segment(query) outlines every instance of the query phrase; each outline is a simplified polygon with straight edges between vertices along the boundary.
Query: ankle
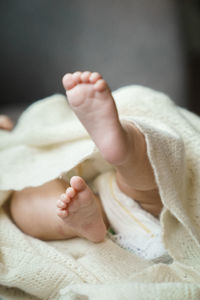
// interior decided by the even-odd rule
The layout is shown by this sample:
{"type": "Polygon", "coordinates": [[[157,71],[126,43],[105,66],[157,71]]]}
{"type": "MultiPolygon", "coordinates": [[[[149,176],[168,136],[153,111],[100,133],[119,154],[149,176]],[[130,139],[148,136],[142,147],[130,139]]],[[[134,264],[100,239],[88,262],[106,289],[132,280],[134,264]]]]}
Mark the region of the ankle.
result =
{"type": "Polygon", "coordinates": [[[141,162],[142,161],[144,161],[144,157],[146,157],[146,143],[145,138],[143,134],[133,123],[129,122],[123,122],[123,126],[125,133],[126,131],[127,147],[127,161],[130,161],[131,158],[132,162],[135,161],[135,166],[141,162]]]}
{"type": "Polygon", "coordinates": [[[126,131],[121,128],[120,131],[116,131],[110,134],[106,134],[105,142],[103,143],[102,143],[100,151],[105,160],[109,163],[116,167],[122,164],[126,161],[128,153],[129,145],[129,140],[126,131]]]}

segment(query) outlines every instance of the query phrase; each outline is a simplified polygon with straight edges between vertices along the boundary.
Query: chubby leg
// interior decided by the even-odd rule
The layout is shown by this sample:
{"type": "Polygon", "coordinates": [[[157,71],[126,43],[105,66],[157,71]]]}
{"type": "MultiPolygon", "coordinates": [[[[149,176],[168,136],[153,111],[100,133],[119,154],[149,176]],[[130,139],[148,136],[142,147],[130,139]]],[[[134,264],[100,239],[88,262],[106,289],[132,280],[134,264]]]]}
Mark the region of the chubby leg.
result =
{"type": "Polygon", "coordinates": [[[66,188],[70,188],[64,181],[57,179],[38,187],[31,187],[14,193],[10,202],[10,215],[14,222],[24,233],[43,240],[61,240],[81,236],[98,243],[104,239],[106,232],[106,228],[104,224],[100,203],[85,183],[81,178],[75,179],[72,178],[72,185],[71,192],[73,190],[75,194],[70,199],[68,206],[69,215],[68,218],[65,214],[66,209],[58,208],[59,206],[61,195],[66,195],[66,188]],[[94,232],[93,227],[98,226],[98,230],[94,232]],[[94,220],[92,215],[88,221],[88,218],[91,213],[96,219],[94,220]],[[85,226],[87,230],[81,228],[85,226]]]}
{"type": "Polygon", "coordinates": [[[121,190],[129,196],[136,200],[145,209],[157,217],[162,209],[162,205],[151,165],[148,158],[145,139],[142,133],[131,123],[126,122],[120,123],[114,100],[107,84],[100,74],[95,72],[94,73],[88,72],[76,72],[72,74],[66,74],[63,79],[63,84],[67,92],[67,96],[71,107],[87,130],[93,140],[99,149],[103,157],[116,168],[117,174],[117,181],[121,190]]]}

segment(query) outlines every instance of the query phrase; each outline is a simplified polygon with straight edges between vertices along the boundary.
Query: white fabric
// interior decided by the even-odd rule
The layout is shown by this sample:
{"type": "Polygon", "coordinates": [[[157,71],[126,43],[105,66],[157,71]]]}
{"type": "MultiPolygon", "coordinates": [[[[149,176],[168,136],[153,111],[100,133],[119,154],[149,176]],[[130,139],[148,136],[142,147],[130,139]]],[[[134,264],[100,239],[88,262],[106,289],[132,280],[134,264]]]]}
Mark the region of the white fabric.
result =
{"type": "Polygon", "coordinates": [[[86,284],[70,286],[66,288],[61,291],[61,296],[60,300],[94,300],[105,299],[114,300],[119,299],[128,300],[132,299],[137,300],[153,300],[158,299],[167,300],[171,299],[178,300],[190,300],[197,300],[200,298],[200,294],[198,286],[190,283],[186,283],[183,285],[179,283],[161,283],[157,285],[150,283],[145,285],[141,283],[125,282],[120,282],[120,290],[119,287],[119,283],[111,284],[110,283],[103,285],[90,285],[86,284]],[[152,294],[152,289],[154,291],[152,294]]]}
{"type": "Polygon", "coordinates": [[[93,184],[99,195],[111,228],[115,231],[115,235],[109,235],[118,245],[140,256],[144,259],[162,261],[164,262],[169,260],[169,258],[162,242],[162,232],[159,220],[140,207],[138,203],[121,192],[116,182],[115,172],[110,172],[104,173],[96,178],[93,184]]]}
{"type": "MultiPolygon", "coordinates": [[[[119,247],[109,239],[99,244],[94,244],[82,239],[47,243],[25,235],[11,222],[4,210],[0,208],[0,295],[5,299],[23,299],[59,299],[61,289],[68,287],[62,295],[62,299],[76,299],[81,295],[88,299],[102,299],[102,295],[112,295],[109,299],[121,300],[125,289],[127,295],[141,295],[145,299],[171,299],[176,290],[177,299],[189,299],[188,295],[198,300],[200,296],[200,161],[200,119],[196,116],[177,106],[166,96],[146,88],[135,86],[128,86],[113,93],[116,101],[120,117],[130,119],[144,133],[147,144],[148,155],[152,165],[164,207],[160,218],[164,245],[169,254],[174,259],[172,264],[155,263],[143,259],[119,247]]],[[[55,178],[79,165],[84,160],[90,161],[92,170],[88,170],[92,176],[98,175],[98,167],[104,168],[102,158],[96,163],[96,151],[92,142],[83,128],[70,110],[63,96],[56,95],[34,104],[24,113],[13,133],[0,131],[0,204],[7,200],[13,189],[21,189],[27,186],[36,186],[55,178]]]]}

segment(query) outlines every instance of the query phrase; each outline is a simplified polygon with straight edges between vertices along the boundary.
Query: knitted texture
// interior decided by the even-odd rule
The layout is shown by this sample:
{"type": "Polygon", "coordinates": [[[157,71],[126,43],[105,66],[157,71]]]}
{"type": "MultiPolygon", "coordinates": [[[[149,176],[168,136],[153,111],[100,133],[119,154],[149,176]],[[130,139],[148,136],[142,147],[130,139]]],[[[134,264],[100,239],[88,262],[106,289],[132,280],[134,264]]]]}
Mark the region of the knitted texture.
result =
{"type": "MultiPolygon", "coordinates": [[[[198,117],[182,108],[177,107],[167,96],[149,89],[137,86],[128,86],[113,93],[115,98],[120,117],[132,121],[144,133],[147,144],[148,155],[152,165],[164,207],[161,216],[162,233],[164,245],[173,260],[172,264],[158,264],[144,260],[118,246],[107,238],[104,243],[94,244],[79,238],[67,241],[51,242],[44,242],[25,235],[13,224],[2,208],[0,212],[0,286],[0,294],[3,299],[62,299],[102,299],[102,295],[107,299],[131,299],[133,294],[136,299],[173,299],[175,294],[177,299],[199,299],[200,287],[200,175],[200,121],[198,117]]],[[[84,162],[90,162],[91,168],[88,172],[90,179],[108,167],[102,160],[85,130],[68,107],[65,97],[57,94],[47,99],[35,103],[22,115],[15,129],[11,132],[0,131],[0,204],[7,200],[12,190],[19,190],[28,186],[36,186],[56,178],[62,174],[70,172],[83,161],[83,175],[88,173],[84,166],[84,162]]]]}

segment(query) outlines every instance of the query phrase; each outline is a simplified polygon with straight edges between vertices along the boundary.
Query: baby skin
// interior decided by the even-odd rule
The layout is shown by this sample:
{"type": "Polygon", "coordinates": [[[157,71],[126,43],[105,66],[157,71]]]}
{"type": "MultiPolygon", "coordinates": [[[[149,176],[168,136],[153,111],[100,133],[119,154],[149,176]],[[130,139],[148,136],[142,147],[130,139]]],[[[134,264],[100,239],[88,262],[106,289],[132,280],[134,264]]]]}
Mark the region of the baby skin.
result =
{"type": "MultiPolygon", "coordinates": [[[[131,123],[127,122],[120,122],[115,103],[109,88],[106,82],[98,72],[81,72],[69,73],[64,76],[63,83],[70,106],[86,129],[106,161],[113,165],[116,170],[117,183],[120,189],[127,195],[135,200],[146,210],[158,218],[162,205],[151,165],[148,158],[145,139],[143,134],[131,123]]],[[[64,181],[58,179],[36,188],[28,188],[18,192],[13,193],[10,205],[10,213],[13,220],[24,232],[31,235],[44,240],[66,239],[79,236],[94,242],[99,242],[105,239],[108,223],[99,198],[95,195],[82,178],[78,176],[73,176],[68,186],[64,181]]]]}
{"type": "Polygon", "coordinates": [[[9,118],[5,115],[0,115],[0,129],[4,130],[8,130],[8,131],[12,130],[13,126],[13,123],[10,118],[9,118]]]}

